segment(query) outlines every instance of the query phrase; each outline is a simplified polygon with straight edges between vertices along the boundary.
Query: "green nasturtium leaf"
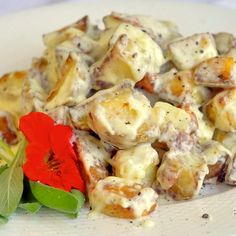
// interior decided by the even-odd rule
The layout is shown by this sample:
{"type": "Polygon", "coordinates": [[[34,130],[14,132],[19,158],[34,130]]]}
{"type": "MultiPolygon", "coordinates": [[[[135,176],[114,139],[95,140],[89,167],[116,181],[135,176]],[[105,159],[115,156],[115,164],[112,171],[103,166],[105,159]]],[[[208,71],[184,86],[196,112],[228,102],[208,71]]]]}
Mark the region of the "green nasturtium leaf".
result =
{"type": "Polygon", "coordinates": [[[84,195],[80,192],[76,190],[72,190],[72,193],[68,192],[55,188],[42,184],[38,182],[34,182],[30,181],[30,187],[33,194],[36,199],[43,205],[49,208],[54,209],[60,212],[73,215],[78,213],[83,205],[85,201],[85,199],[84,195]]]}
{"type": "Polygon", "coordinates": [[[39,202],[29,202],[27,203],[20,203],[18,207],[25,210],[29,213],[33,214],[38,212],[42,206],[39,202]]]}
{"type": "Polygon", "coordinates": [[[9,165],[11,164],[14,159],[15,156],[8,144],[7,144],[2,140],[0,138],[0,159],[9,165]]]}
{"type": "Polygon", "coordinates": [[[7,218],[0,215],[0,226],[1,224],[5,224],[9,221],[8,220],[7,218]]]}
{"type": "Polygon", "coordinates": [[[13,161],[9,167],[3,170],[1,174],[0,175],[0,215],[4,217],[7,217],[11,215],[16,209],[21,199],[21,198],[23,191],[23,174],[22,165],[24,158],[24,153],[27,141],[24,138],[21,143],[17,153],[13,161]]]}
{"type": "Polygon", "coordinates": [[[7,165],[1,162],[1,159],[0,161],[0,175],[7,167],[7,165]]]}

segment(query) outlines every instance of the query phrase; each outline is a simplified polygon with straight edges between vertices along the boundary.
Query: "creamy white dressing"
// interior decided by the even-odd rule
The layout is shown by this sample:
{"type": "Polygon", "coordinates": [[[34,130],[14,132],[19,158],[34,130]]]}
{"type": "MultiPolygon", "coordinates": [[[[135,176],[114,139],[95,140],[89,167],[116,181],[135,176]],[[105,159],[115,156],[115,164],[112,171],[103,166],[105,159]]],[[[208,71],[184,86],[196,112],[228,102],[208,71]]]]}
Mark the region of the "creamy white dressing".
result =
{"type": "Polygon", "coordinates": [[[100,180],[97,184],[94,190],[90,192],[89,197],[90,203],[94,211],[102,212],[106,206],[110,205],[118,205],[124,208],[128,208],[132,209],[135,218],[140,218],[145,211],[149,211],[153,205],[155,205],[158,197],[157,193],[151,188],[143,188],[141,185],[135,184],[135,182],[116,177],[108,177],[103,180],[100,180]],[[135,185],[139,194],[131,198],[126,197],[120,192],[115,192],[103,189],[105,188],[103,187],[108,185],[111,186],[117,186],[121,189],[123,187],[130,188],[135,185]]]}
{"type": "MultiPolygon", "coordinates": [[[[99,100],[94,103],[90,112],[93,119],[90,119],[91,127],[94,131],[98,133],[103,140],[109,142],[115,146],[122,148],[126,148],[134,145],[139,134],[139,129],[146,123],[151,122],[152,109],[148,100],[143,94],[133,89],[123,89],[119,93],[110,95],[99,100]]],[[[147,139],[152,138],[147,136],[147,139]]],[[[150,129],[154,129],[151,127],[150,125],[150,129]]]]}
{"type": "Polygon", "coordinates": [[[119,150],[113,158],[111,162],[115,172],[115,176],[124,178],[130,180],[132,180],[138,183],[144,184],[146,186],[151,186],[155,178],[157,167],[159,163],[158,155],[156,151],[151,147],[151,144],[141,144],[129,149],[123,150],[119,150]]]}
{"type": "Polygon", "coordinates": [[[170,56],[171,59],[179,69],[183,70],[192,68],[201,62],[209,58],[215,57],[218,53],[217,52],[214,40],[211,34],[207,33],[204,33],[200,34],[195,34],[189,37],[188,37],[181,39],[169,44],[169,48],[170,56]]]}
{"type": "Polygon", "coordinates": [[[155,222],[151,220],[147,219],[143,220],[142,220],[140,224],[142,227],[147,228],[153,228],[155,226],[155,222]]]}
{"type": "MultiPolygon", "coordinates": [[[[117,84],[121,82],[125,79],[129,79],[135,82],[140,80],[147,74],[154,74],[160,72],[160,66],[164,64],[165,60],[163,56],[162,51],[158,45],[145,33],[139,29],[131,25],[123,23],[118,26],[113,35],[109,43],[110,47],[106,54],[90,68],[93,75],[94,80],[102,82],[109,84],[117,84]]],[[[99,88],[95,81],[94,85],[95,89],[99,88]]]]}

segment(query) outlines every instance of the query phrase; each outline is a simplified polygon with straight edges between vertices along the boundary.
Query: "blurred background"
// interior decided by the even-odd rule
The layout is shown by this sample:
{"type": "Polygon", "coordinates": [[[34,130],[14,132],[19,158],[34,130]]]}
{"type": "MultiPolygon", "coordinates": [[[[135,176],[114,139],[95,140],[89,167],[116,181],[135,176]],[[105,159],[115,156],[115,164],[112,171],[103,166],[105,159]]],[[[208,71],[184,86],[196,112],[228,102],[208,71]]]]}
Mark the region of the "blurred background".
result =
{"type": "MultiPolygon", "coordinates": [[[[0,15],[8,14],[11,13],[22,10],[36,7],[50,4],[70,2],[76,2],[85,1],[83,0],[0,0],[0,15]]],[[[170,1],[185,2],[201,2],[211,4],[219,5],[224,7],[235,8],[236,10],[236,0],[172,0],[170,1]]]]}

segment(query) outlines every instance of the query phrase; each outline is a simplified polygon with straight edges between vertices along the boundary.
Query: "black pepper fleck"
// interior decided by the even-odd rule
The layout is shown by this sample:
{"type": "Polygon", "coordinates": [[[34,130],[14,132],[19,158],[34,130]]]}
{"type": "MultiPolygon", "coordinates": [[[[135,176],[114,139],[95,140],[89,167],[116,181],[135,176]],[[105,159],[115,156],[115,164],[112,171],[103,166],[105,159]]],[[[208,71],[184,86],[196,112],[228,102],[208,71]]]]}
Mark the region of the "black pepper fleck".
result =
{"type": "Polygon", "coordinates": [[[199,42],[197,41],[194,43],[197,45],[199,45],[199,42]]]}
{"type": "Polygon", "coordinates": [[[202,215],[203,220],[204,219],[208,219],[209,218],[209,214],[205,213],[202,215]]]}
{"type": "Polygon", "coordinates": [[[204,50],[200,50],[200,53],[204,53],[204,50]]]}

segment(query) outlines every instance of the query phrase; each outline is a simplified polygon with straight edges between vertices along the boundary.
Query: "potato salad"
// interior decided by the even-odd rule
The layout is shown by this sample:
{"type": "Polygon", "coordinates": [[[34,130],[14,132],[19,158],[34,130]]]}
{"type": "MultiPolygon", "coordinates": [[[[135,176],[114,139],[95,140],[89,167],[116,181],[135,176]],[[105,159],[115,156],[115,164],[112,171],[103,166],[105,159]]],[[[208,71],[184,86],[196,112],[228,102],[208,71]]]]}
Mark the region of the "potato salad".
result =
{"type": "MultiPolygon", "coordinates": [[[[103,26],[91,24],[89,16],[85,16],[76,22],[53,32],[43,35],[44,50],[41,57],[33,58],[30,69],[5,74],[0,79],[0,141],[9,147],[12,153],[16,152],[24,134],[28,142],[25,152],[26,157],[23,172],[30,182],[33,194],[40,204],[48,206],[37,194],[35,184],[40,183],[60,189],[73,195],[76,189],[82,192],[92,211],[119,218],[136,219],[146,216],[158,208],[158,195],[167,195],[177,201],[191,199],[197,196],[205,182],[236,185],[236,39],[232,34],[224,32],[216,33],[204,32],[186,36],[181,35],[175,23],[155,19],[151,16],[131,15],[113,12],[103,18],[103,26]],[[37,152],[42,152],[47,170],[54,171],[57,179],[52,183],[45,176],[41,176],[36,166],[30,164],[37,152]],[[55,128],[50,129],[50,149],[44,142],[47,138],[41,139],[37,138],[38,131],[32,126],[38,123],[45,131],[49,126],[50,121],[55,128]],[[74,167],[68,168],[73,164],[66,165],[61,156],[71,156],[72,151],[74,167]],[[27,119],[27,114],[43,114],[39,121],[27,119]],[[59,178],[66,173],[67,177],[59,178]],[[69,173],[73,181],[69,181],[69,173]],[[62,184],[64,180],[68,185],[62,184]]],[[[0,173],[4,173],[9,163],[0,154],[0,173]]]]}

